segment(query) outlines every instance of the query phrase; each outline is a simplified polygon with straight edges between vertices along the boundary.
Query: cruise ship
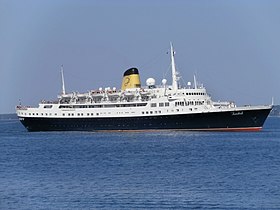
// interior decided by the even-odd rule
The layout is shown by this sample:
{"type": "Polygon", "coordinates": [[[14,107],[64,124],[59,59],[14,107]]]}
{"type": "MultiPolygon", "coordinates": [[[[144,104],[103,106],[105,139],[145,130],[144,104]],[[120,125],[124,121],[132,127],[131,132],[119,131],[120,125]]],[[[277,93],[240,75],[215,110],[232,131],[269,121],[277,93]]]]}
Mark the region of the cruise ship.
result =
{"type": "Polygon", "coordinates": [[[20,105],[16,106],[16,112],[21,123],[25,126],[28,131],[142,131],[165,130],[208,131],[258,131],[262,129],[264,123],[272,108],[272,105],[250,106],[236,106],[234,102],[217,102],[213,101],[203,85],[199,84],[196,80],[195,75],[193,82],[188,82],[183,88],[179,83],[180,76],[176,70],[173,46],[170,44],[171,71],[172,73],[172,84],[168,86],[166,78],[162,80],[160,85],[156,85],[155,79],[149,77],[146,81],[146,86],[142,86],[140,80],[139,72],[137,68],[130,68],[124,72],[121,89],[107,87],[93,90],[83,93],[74,92],[68,93],[65,90],[63,71],[61,69],[62,85],[62,92],[58,97],[56,101],[50,101],[44,100],[40,102],[38,107],[33,107],[20,105]]]}

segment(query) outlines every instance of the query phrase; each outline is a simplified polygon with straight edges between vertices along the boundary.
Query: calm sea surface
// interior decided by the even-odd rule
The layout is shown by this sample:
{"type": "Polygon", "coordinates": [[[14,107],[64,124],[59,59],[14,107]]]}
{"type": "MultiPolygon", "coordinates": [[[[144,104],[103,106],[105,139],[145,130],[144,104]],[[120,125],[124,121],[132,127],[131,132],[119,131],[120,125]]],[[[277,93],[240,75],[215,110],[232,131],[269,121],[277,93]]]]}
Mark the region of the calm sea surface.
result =
{"type": "Polygon", "coordinates": [[[0,209],[253,209],[280,209],[280,118],[269,118],[262,132],[151,132],[119,133],[69,132],[42,132],[28,133],[17,120],[0,120],[0,209]]]}

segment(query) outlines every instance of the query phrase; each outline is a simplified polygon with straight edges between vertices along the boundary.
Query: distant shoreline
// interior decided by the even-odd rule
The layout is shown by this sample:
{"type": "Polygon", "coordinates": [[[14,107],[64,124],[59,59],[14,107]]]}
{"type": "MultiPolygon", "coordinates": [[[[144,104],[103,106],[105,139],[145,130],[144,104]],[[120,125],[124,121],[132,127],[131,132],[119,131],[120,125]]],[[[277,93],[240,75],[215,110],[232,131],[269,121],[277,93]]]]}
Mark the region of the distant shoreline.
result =
{"type": "Polygon", "coordinates": [[[269,116],[273,116],[280,117],[280,105],[274,105],[274,106],[269,116]]]}
{"type": "Polygon", "coordinates": [[[10,120],[14,119],[18,119],[18,118],[16,114],[17,113],[12,113],[14,114],[0,114],[0,120],[5,119],[12,119],[10,120]]]}

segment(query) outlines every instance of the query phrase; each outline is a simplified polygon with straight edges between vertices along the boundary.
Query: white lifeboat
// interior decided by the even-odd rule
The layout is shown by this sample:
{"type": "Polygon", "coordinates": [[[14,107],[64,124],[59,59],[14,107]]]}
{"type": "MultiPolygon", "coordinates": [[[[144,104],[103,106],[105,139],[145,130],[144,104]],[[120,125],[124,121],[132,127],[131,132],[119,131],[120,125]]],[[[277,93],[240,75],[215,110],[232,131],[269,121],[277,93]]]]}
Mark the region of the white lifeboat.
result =
{"type": "Polygon", "coordinates": [[[95,90],[91,91],[91,94],[92,98],[103,98],[104,96],[104,91],[100,90],[102,91],[98,90],[95,90]]]}

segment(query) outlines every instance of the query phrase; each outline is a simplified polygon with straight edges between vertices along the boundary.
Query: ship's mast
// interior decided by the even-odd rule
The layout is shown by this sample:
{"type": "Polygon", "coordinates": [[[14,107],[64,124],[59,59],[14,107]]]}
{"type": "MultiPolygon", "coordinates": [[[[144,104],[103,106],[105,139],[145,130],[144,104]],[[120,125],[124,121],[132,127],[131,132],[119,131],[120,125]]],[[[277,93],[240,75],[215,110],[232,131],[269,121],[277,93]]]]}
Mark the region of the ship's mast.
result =
{"type": "Polygon", "coordinates": [[[171,57],[171,61],[172,73],[172,89],[176,91],[178,90],[177,75],[175,64],[174,54],[175,54],[174,50],[173,49],[172,43],[170,43],[171,49],[171,54],[170,52],[171,57]]]}
{"type": "Polygon", "coordinates": [[[197,89],[197,84],[196,75],[194,73],[194,89],[197,89]]]}
{"type": "Polygon", "coordinates": [[[61,65],[61,72],[62,86],[62,95],[65,95],[66,94],[65,89],[65,85],[63,71],[63,65],[61,65]]]}

